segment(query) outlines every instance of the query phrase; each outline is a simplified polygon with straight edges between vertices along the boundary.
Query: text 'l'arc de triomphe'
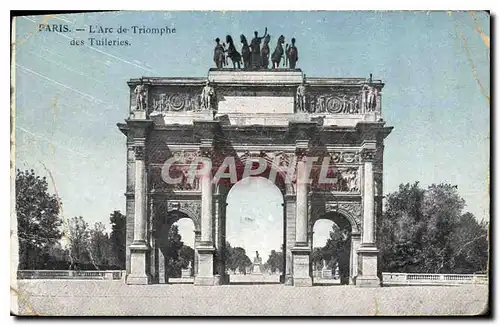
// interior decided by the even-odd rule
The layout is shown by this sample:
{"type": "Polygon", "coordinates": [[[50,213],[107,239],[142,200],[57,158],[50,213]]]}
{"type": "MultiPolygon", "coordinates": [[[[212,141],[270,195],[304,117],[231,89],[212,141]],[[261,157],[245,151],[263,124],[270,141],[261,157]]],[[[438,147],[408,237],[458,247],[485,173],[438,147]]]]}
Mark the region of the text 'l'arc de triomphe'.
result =
{"type": "Polygon", "coordinates": [[[229,283],[222,252],[226,242],[226,197],[234,182],[245,178],[244,167],[249,166],[259,170],[259,176],[274,176],[274,182],[283,194],[283,240],[284,272],[281,279],[284,284],[298,286],[312,286],[311,252],[312,248],[312,230],[315,220],[326,218],[351,231],[349,281],[358,286],[379,286],[378,267],[378,251],[376,243],[376,221],[382,212],[384,139],[390,134],[392,127],[386,127],[381,114],[381,92],[384,85],[381,81],[364,78],[307,78],[300,69],[286,69],[251,71],[235,69],[210,69],[205,78],[139,78],[130,80],[130,116],[119,127],[127,139],[126,217],[127,221],[127,284],[165,283],[165,259],[161,234],[180,218],[192,218],[195,230],[194,285],[216,285],[229,283]],[[202,177],[188,178],[192,163],[204,158],[212,160],[212,168],[202,177]],[[328,162],[327,173],[333,181],[327,184],[315,182],[298,182],[318,172],[326,157],[328,162]],[[235,178],[217,179],[213,177],[229,157],[235,166],[235,178]],[[310,168],[306,163],[308,156],[319,158],[310,168]],[[292,182],[285,182],[291,165],[294,170],[292,182]],[[262,161],[270,163],[261,170],[257,165],[262,161]],[[166,161],[176,162],[165,170],[166,161]],[[166,177],[178,181],[174,183],[165,182],[166,177]]]}

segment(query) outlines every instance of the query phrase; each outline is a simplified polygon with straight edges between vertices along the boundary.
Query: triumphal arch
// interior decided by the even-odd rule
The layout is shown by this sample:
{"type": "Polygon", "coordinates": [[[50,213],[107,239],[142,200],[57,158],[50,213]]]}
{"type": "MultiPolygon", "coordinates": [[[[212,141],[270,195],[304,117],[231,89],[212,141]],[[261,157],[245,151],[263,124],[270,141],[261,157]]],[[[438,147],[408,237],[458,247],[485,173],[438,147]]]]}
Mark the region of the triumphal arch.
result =
{"type": "Polygon", "coordinates": [[[284,284],[298,286],[312,286],[311,258],[313,225],[316,220],[326,218],[349,230],[351,234],[349,273],[351,283],[361,286],[380,286],[377,270],[378,252],[376,241],[376,221],[382,210],[384,140],[393,128],[386,126],[381,113],[381,93],[384,83],[371,78],[315,78],[307,76],[299,69],[284,69],[268,70],[210,69],[206,77],[196,78],[139,78],[130,80],[130,111],[125,123],[117,124],[127,139],[126,217],[127,221],[127,284],[164,283],[166,279],[165,234],[174,221],[186,217],[192,219],[195,229],[194,285],[220,285],[229,281],[225,266],[226,200],[228,192],[235,183],[247,177],[259,176],[269,178],[283,193],[283,226],[284,274],[281,279],[284,284]]]}

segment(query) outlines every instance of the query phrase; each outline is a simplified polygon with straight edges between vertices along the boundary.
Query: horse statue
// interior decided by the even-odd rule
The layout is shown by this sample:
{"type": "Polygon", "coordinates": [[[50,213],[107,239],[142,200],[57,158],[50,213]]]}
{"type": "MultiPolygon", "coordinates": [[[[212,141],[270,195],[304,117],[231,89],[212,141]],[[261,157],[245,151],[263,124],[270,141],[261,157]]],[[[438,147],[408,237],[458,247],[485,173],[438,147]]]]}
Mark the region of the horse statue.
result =
{"type": "Polygon", "coordinates": [[[216,67],[219,69],[223,68],[223,66],[225,63],[224,47],[220,44],[220,39],[218,38],[215,39],[216,45],[214,50],[214,54],[213,59],[216,64],[216,67]]]}
{"type": "Polygon", "coordinates": [[[272,62],[273,64],[273,68],[275,69],[279,68],[279,65],[284,53],[283,45],[285,41],[285,38],[282,34],[278,39],[276,48],[275,49],[271,57],[272,62]]]}
{"type": "Polygon", "coordinates": [[[246,38],[242,33],[240,37],[240,38],[242,45],[241,55],[243,59],[244,69],[248,69],[250,66],[250,60],[251,54],[250,49],[246,38]]]}
{"type": "Polygon", "coordinates": [[[269,63],[269,59],[270,51],[269,44],[271,36],[268,33],[264,39],[263,45],[261,50],[262,62],[262,67],[266,69],[268,69],[269,63]]]}
{"type": "Polygon", "coordinates": [[[233,64],[233,68],[236,68],[236,63],[239,69],[241,69],[241,64],[240,66],[241,60],[241,54],[236,50],[232,37],[229,35],[226,36],[226,41],[228,45],[227,51],[227,55],[231,60],[233,64]]]}

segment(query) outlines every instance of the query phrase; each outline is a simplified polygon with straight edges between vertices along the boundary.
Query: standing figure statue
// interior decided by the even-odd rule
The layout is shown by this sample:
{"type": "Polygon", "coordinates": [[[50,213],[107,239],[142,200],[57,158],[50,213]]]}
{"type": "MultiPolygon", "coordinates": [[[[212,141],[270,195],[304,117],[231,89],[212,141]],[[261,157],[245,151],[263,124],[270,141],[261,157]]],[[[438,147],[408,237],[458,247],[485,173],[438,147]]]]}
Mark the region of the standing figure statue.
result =
{"type": "Polygon", "coordinates": [[[376,110],[377,109],[377,105],[378,89],[370,85],[364,85],[362,91],[362,102],[364,106],[365,112],[372,112],[376,110]]]}
{"type": "Polygon", "coordinates": [[[262,65],[262,60],[260,52],[260,47],[262,39],[266,37],[267,35],[267,26],[263,37],[259,37],[257,31],[254,31],[254,37],[251,42],[250,46],[251,50],[251,65],[252,69],[259,69],[262,65]]]}
{"type": "Polygon", "coordinates": [[[147,86],[142,84],[135,86],[134,93],[136,97],[136,105],[135,107],[137,111],[145,111],[147,107],[147,86]]]}
{"type": "Polygon", "coordinates": [[[216,67],[219,69],[223,68],[224,62],[225,61],[224,54],[224,48],[220,43],[220,39],[218,38],[215,39],[216,45],[214,50],[214,54],[213,59],[216,64],[216,67]]]}
{"type": "Polygon", "coordinates": [[[296,65],[296,63],[298,60],[298,51],[295,45],[295,38],[292,38],[291,41],[292,42],[291,46],[287,46],[287,52],[286,54],[290,69],[295,69],[296,65]]]}
{"type": "Polygon", "coordinates": [[[215,93],[213,87],[209,85],[211,84],[207,81],[205,86],[202,91],[201,98],[201,109],[204,110],[208,110],[212,109],[212,101],[215,93]]]}
{"type": "Polygon", "coordinates": [[[302,84],[297,87],[296,98],[297,112],[307,112],[306,107],[306,88],[304,82],[302,84]]]}
{"type": "Polygon", "coordinates": [[[226,41],[228,45],[227,54],[227,55],[231,60],[233,64],[233,68],[236,68],[236,63],[239,69],[241,69],[241,64],[240,66],[241,60],[241,54],[236,50],[232,37],[229,35],[226,36],[226,41]]]}
{"type": "Polygon", "coordinates": [[[270,51],[269,44],[271,36],[268,34],[264,39],[264,40],[261,51],[262,61],[262,67],[266,69],[268,69],[269,63],[269,59],[270,51]]]}
{"type": "Polygon", "coordinates": [[[242,44],[242,48],[241,53],[243,59],[244,69],[246,69],[250,68],[251,53],[250,50],[246,37],[242,34],[240,37],[240,40],[242,44]]]}
{"type": "Polygon", "coordinates": [[[279,67],[279,65],[284,53],[283,45],[285,41],[285,38],[282,34],[278,39],[276,48],[275,49],[271,57],[272,63],[273,63],[273,67],[274,69],[278,69],[279,67]]]}

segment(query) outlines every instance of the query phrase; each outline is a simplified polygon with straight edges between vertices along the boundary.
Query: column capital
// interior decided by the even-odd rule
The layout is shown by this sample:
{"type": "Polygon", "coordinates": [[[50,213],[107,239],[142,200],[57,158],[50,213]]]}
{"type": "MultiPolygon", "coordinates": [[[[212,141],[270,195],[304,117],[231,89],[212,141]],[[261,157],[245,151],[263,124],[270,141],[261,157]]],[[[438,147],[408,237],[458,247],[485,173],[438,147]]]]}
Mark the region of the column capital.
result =
{"type": "Polygon", "coordinates": [[[302,160],[309,152],[309,147],[310,141],[308,140],[302,139],[298,140],[300,139],[296,140],[295,153],[297,157],[298,160],[302,160]]]}
{"type": "Polygon", "coordinates": [[[214,139],[210,138],[205,138],[207,139],[202,139],[201,138],[199,147],[200,149],[200,154],[202,157],[206,157],[210,158],[212,156],[214,149],[214,139]]]}
{"type": "Polygon", "coordinates": [[[366,143],[368,144],[363,144],[363,146],[360,153],[361,154],[361,158],[363,162],[372,162],[375,160],[376,150],[375,144],[371,143],[366,143]]]}
{"type": "Polygon", "coordinates": [[[136,160],[145,160],[145,147],[144,145],[140,145],[134,144],[133,148],[136,160]]]}

